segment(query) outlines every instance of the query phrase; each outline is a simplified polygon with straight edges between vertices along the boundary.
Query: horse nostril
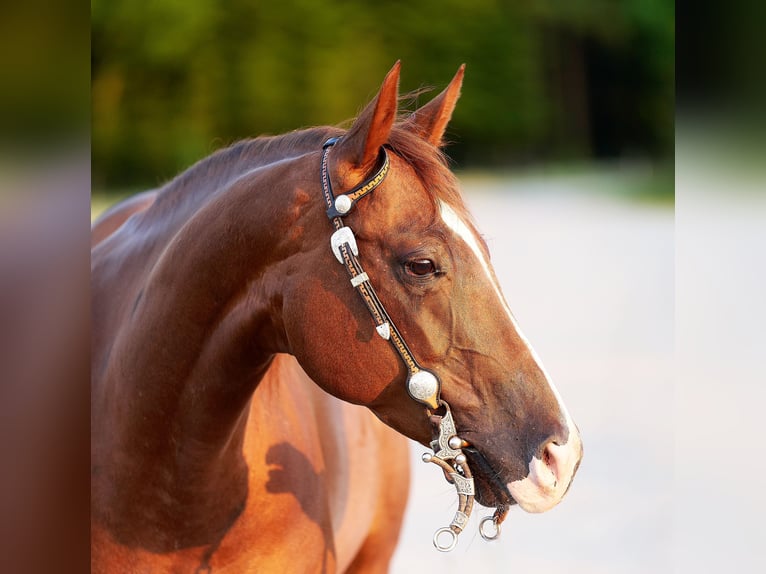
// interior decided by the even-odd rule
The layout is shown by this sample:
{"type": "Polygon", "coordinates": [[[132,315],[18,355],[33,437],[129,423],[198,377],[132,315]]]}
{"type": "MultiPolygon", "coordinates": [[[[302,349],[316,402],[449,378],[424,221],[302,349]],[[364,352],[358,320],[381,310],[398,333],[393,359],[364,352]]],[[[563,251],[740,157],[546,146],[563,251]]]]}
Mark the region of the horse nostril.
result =
{"type": "Polygon", "coordinates": [[[549,440],[543,447],[540,459],[544,466],[551,474],[555,483],[563,481],[567,483],[570,481],[577,467],[582,454],[581,442],[574,436],[571,440],[567,441],[562,444],[556,440],[549,440]]]}
{"type": "Polygon", "coordinates": [[[541,459],[546,468],[550,471],[553,476],[554,482],[554,488],[559,480],[560,462],[561,464],[560,458],[562,447],[558,445],[555,441],[549,441],[544,447],[541,459]]]}
{"type": "Polygon", "coordinates": [[[546,466],[550,467],[552,462],[552,455],[549,448],[547,447],[551,444],[557,444],[555,443],[547,443],[543,449],[542,457],[541,459],[546,466]]]}

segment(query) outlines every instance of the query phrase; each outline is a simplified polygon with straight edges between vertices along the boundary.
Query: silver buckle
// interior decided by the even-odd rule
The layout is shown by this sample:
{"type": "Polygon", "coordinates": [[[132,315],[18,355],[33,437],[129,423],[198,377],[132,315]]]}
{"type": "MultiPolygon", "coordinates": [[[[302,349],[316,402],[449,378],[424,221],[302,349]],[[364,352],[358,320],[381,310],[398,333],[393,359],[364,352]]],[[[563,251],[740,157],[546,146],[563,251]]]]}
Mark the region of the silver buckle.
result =
{"type": "Polygon", "coordinates": [[[348,244],[354,256],[358,256],[358,249],[355,236],[350,228],[344,226],[333,233],[330,239],[331,248],[337,260],[342,264],[344,263],[340,248],[344,243],[348,244]]]}

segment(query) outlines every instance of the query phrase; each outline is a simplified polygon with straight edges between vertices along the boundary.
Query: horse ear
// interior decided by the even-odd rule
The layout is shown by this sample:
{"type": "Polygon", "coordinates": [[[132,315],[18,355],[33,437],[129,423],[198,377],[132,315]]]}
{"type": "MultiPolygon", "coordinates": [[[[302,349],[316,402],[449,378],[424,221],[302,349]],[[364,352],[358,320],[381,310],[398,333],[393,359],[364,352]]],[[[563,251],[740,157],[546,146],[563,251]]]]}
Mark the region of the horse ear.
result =
{"type": "Polygon", "coordinates": [[[376,161],[380,147],[386,143],[397,115],[398,87],[400,72],[400,61],[397,61],[386,76],[377,95],[364,109],[338,145],[337,154],[357,168],[363,168],[376,161]]]}
{"type": "Polygon", "coordinates": [[[437,96],[411,114],[407,120],[408,126],[424,139],[437,147],[441,147],[443,143],[442,139],[460,94],[465,68],[463,63],[448,86],[437,96]]]}

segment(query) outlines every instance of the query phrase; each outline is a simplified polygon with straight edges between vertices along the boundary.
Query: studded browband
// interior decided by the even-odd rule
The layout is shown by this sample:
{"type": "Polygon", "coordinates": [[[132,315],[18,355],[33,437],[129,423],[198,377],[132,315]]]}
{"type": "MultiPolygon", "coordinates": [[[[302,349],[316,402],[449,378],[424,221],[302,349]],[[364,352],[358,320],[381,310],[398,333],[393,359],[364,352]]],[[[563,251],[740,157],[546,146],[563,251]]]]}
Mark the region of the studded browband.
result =
{"type": "Polygon", "coordinates": [[[388,154],[385,147],[380,148],[380,167],[372,177],[346,193],[334,196],[328,170],[328,158],[330,150],[341,138],[329,138],[323,146],[321,166],[321,174],[323,194],[327,207],[327,215],[336,230],[331,237],[332,250],[339,262],[344,265],[350,277],[350,282],[360,295],[374,320],[378,335],[391,343],[403,361],[408,372],[406,388],[409,394],[413,399],[433,410],[440,406],[440,381],[434,373],[420,366],[378,297],[359,261],[356,239],[351,228],[344,225],[342,218],[349,213],[356,203],[379,186],[388,174],[390,166],[388,154]]]}

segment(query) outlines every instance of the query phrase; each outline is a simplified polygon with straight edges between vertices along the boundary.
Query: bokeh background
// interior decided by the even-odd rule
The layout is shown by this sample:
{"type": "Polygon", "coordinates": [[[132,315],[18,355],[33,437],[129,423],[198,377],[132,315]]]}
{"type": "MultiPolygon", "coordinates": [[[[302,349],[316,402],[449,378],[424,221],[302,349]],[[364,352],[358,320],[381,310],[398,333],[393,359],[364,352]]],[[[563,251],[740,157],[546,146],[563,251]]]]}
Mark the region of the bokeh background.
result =
{"type": "Polygon", "coordinates": [[[586,455],[574,486],[560,507],[540,516],[512,513],[500,543],[487,546],[470,527],[449,559],[430,549],[431,533],[450,519],[455,498],[434,471],[416,462],[413,495],[394,571],[667,572],[765,572],[763,534],[765,457],[762,448],[766,334],[766,161],[765,4],[751,0],[676,0],[554,0],[449,2],[253,2],[29,0],[4,4],[0,21],[0,460],[0,570],[11,572],[84,572],[89,564],[88,304],[89,221],[94,211],[134,190],[160,184],[197,159],[237,138],[353,118],[396,59],[403,59],[402,88],[443,87],[462,61],[468,64],[464,94],[449,132],[452,156],[467,198],[492,246],[495,263],[512,308],[552,374],[585,437],[586,455]],[[675,167],[672,160],[674,63],[677,106],[675,167]],[[674,354],[673,383],[668,378],[668,353],[674,354]]]}
{"type": "Polygon", "coordinates": [[[405,92],[431,86],[442,89],[462,62],[468,65],[464,92],[450,128],[450,153],[458,168],[491,168],[615,161],[642,162],[665,170],[665,182],[657,181],[657,193],[672,194],[672,176],[667,176],[673,153],[674,73],[674,3],[669,0],[532,0],[458,0],[325,2],[290,0],[275,2],[201,0],[136,2],[126,0],[92,1],[92,174],[94,189],[109,191],[157,185],[217,148],[244,137],[278,133],[313,125],[337,124],[354,116],[373,94],[395,59],[403,62],[401,89],[405,92]]]}
{"type": "Polygon", "coordinates": [[[452,555],[439,554],[431,545],[432,532],[450,521],[456,506],[454,491],[435,470],[418,462],[423,448],[412,444],[412,497],[392,572],[529,571],[559,573],[670,572],[672,567],[672,396],[673,317],[674,3],[667,0],[579,1],[489,1],[357,2],[164,0],[150,3],[96,0],[92,4],[92,178],[94,214],[122,196],[159,185],[204,156],[238,139],[321,124],[342,124],[353,118],[375,93],[386,72],[398,58],[402,61],[401,92],[434,87],[408,105],[422,104],[446,85],[462,62],[467,64],[463,93],[448,131],[449,153],[469,205],[490,246],[496,271],[514,312],[555,380],[584,436],[586,454],[574,486],[560,507],[540,517],[512,510],[500,541],[488,545],[477,536],[477,520],[491,511],[479,509],[452,555]]]}

